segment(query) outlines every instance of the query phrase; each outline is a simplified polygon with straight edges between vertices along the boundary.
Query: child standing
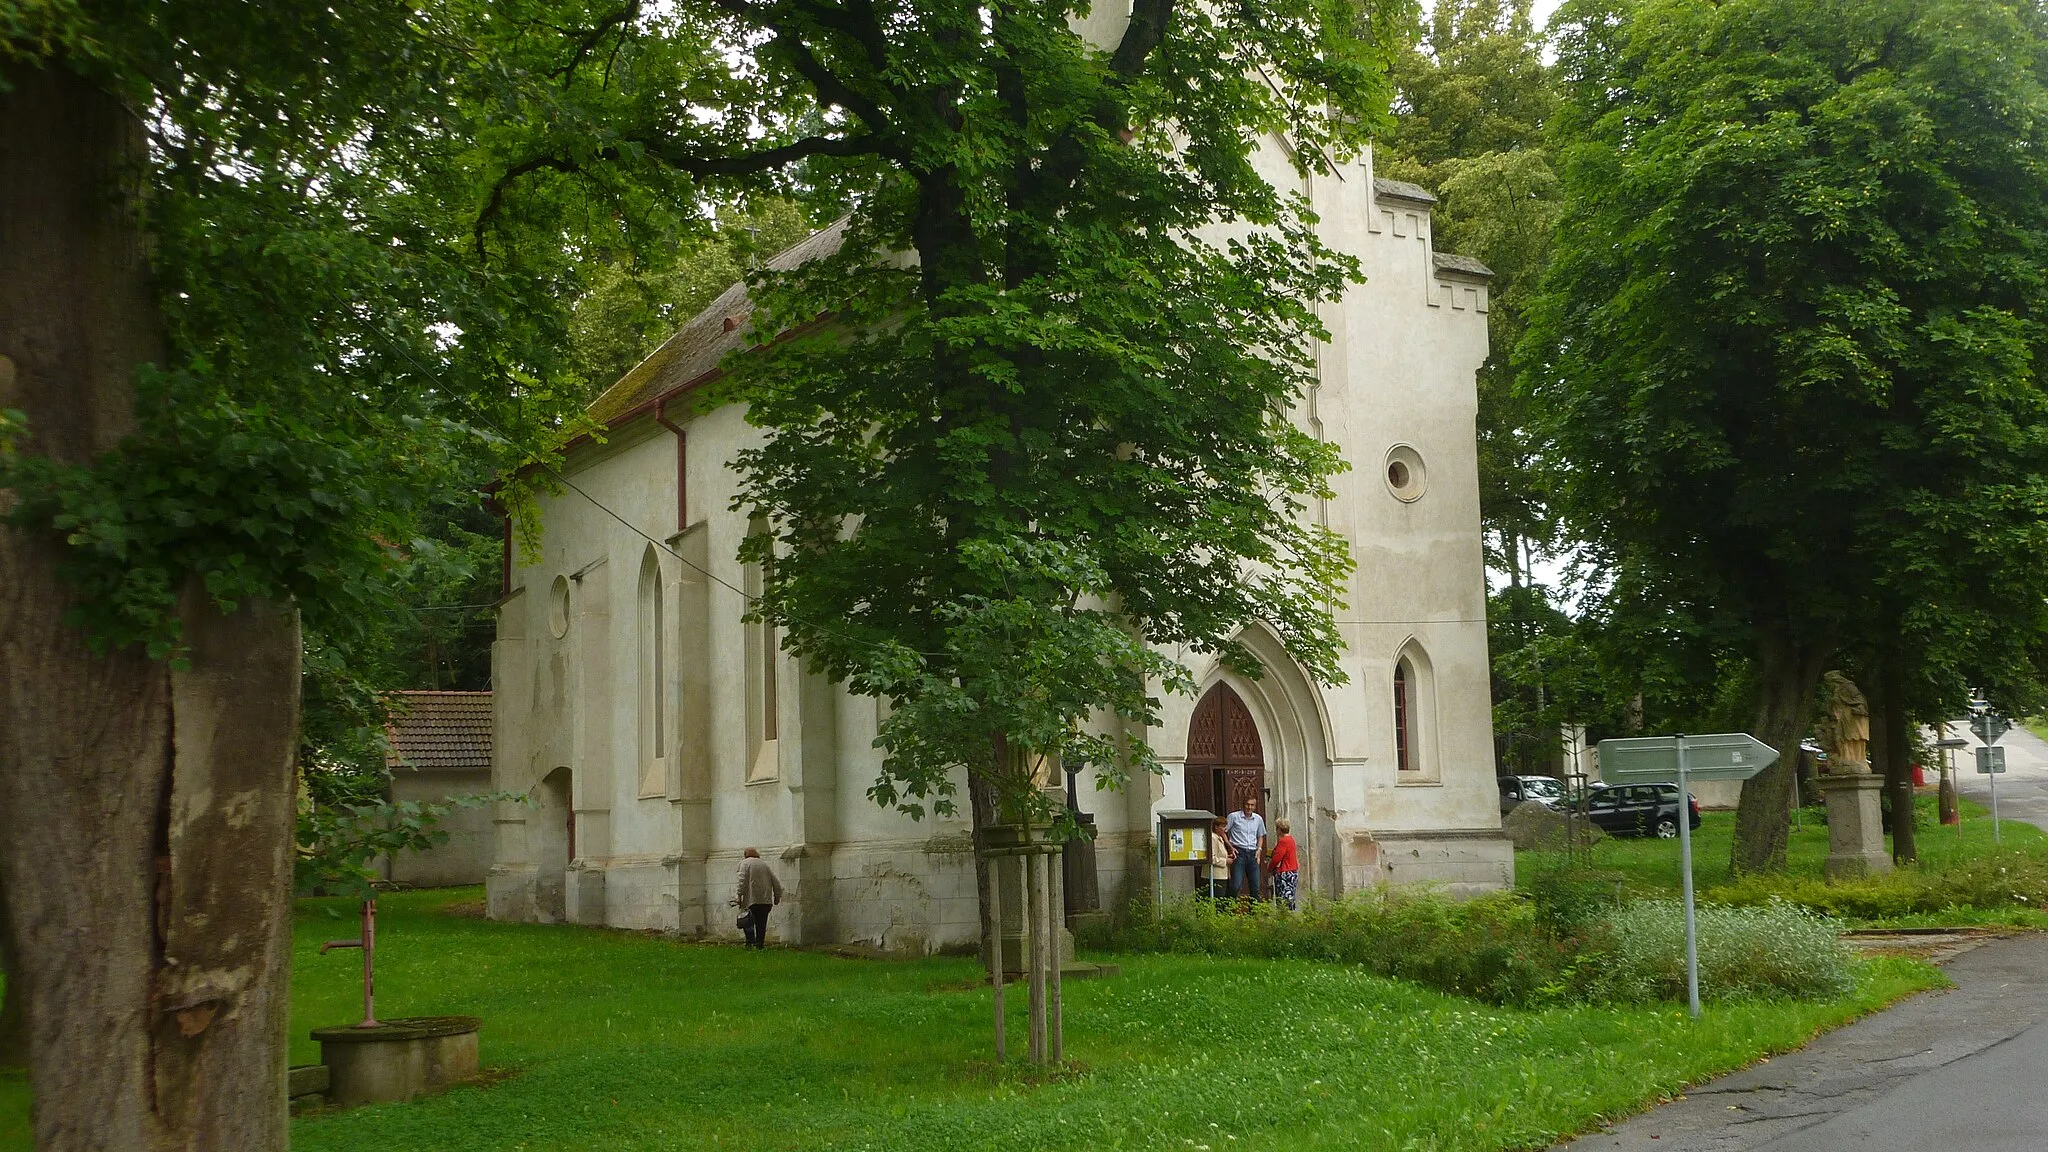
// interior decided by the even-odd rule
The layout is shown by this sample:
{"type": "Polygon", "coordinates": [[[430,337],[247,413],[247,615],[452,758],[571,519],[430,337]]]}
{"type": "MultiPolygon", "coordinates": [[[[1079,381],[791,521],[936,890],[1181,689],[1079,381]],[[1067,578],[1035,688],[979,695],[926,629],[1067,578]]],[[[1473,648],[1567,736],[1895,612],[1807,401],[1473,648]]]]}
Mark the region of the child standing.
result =
{"type": "Polygon", "coordinates": [[[1271,869],[1274,879],[1275,898],[1292,910],[1298,910],[1298,854],[1295,840],[1291,835],[1290,823],[1284,819],[1277,822],[1275,827],[1279,835],[1271,854],[1271,869]]]}

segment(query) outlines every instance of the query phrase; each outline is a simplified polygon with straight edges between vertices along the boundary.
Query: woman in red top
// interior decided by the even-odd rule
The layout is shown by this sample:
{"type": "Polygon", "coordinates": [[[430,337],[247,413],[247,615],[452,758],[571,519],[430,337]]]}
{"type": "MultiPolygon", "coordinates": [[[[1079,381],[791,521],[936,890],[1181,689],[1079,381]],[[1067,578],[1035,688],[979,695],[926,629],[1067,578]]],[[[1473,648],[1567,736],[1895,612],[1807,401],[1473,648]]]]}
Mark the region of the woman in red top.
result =
{"type": "Polygon", "coordinates": [[[1285,903],[1290,910],[1298,910],[1298,878],[1299,868],[1296,842],[1292,836],[1289,822],[1283,819],[1274,825],[1279,835],[1270,857],[1270,869],[1274,879],[1274,894],[1278,901],[1285,903]]]}

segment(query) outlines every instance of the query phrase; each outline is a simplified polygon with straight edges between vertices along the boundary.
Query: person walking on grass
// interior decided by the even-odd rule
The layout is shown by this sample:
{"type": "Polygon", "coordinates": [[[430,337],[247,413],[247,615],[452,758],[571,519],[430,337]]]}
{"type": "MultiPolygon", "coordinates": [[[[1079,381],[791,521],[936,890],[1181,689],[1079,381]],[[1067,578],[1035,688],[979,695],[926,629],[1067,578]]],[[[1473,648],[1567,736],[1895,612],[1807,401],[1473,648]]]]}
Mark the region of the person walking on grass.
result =
{"type": "Polygon", "coordinates": [[[1289,821],[1282,819],[1274,824],[1278,835],[1270,857],[1276,900],[1291,910],[1298,910],[1298,852],[1289,821]]]}
{"type": "Polygon", "coordinates": [[[1239,811],[1230,813],[1227,822],[1227,840],[1232,851],[1231,882],[1232,892],[1257,901],[1261,893],[1260,859],[1264,851],[1267,828],[1263,817],[1258,814],[1256,797],[1247,795],[1239,811]]]}
{"type": "Polygon", "coordinates": [[[1202,891],[1210,900],[1219,902],[1228,897],[1230,888],[1232,853],[1228,842],[1226,818],[1218,817],[1214,821],[1209,838],[1209,857],[1207,862],[1206,881],[1202,891]]]}
{"type": "Polygon", "coordinates": [[[767,863],[761,859],[758,849],[749,846],[744,851],[737,874],[736,893],[731,905],[747,910],[740,920],[747,947],[764,948],[767,921],[772,907],[780,902],[783,896],[782,886],[767,863]]]}

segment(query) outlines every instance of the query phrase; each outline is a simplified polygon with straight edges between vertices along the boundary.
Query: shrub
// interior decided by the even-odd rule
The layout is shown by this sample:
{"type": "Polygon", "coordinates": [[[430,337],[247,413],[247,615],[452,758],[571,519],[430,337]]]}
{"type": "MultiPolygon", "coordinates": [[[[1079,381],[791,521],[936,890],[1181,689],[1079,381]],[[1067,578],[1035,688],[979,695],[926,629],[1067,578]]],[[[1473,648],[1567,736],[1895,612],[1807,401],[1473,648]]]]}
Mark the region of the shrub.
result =
{"type": "Polygon", "coordinates": [[[1879,920],[1958,909],[1989,910],[2016,907],[2048,910],[2048,860],[2020,850],[1968,860],[1939,871],[1902,869],[1886,875],[1828,883],[1816,878],[1778,875],[1750,875],[1712,891],[1710,899],[1725,905],[1757,906],[1780,900],[1837,917],[1879,920]]]}
{"type": "Polygon", "coordinates": [[[1527,881],[1527,889],[1539,924],[1555,934],[1567,936],[1582,933],[1588,926],[1602,921],[1621,904],[1626,877],[1620,872],[1567,867],[1547,867],[1532,872],[1527,881]]]}
{"type": "MultiPolygon", "coordinates": [[[[1748,908],[1705,904],[1696,909],[1701,994],[1704,999],[1747,995],[1826,998],[1844,995],[1853,988],[1857,963],[1851,950],[1839,940],[1840,922],[1778,899],[1748,908]]],[[[1683,907],[1676,901],[1638,901],[1610,916],[1608,951],[1589,991],[1597,998],[1622,1002],[1682,998],[1686,995],[1683,907]]]]}
{"type": "Polygon", "coordinates": [[[1217,909],[1204,900],[1178,899],[1159,906],[1155,919],[1132,916],[1132,922],[1103,941],[1120,950],[1192,953],[1256,957],[1297,957],[1361,965],[1377,973],[1498,1004],[1528,1005],[1571,998],[1583,941],[1548,931],[1538,922],[1533,905],[1507,893],[1458,902],[1426,891],[1373,889],[1334,902],[1312,901],[1294,913],[1266,903],[1217,909]]]}

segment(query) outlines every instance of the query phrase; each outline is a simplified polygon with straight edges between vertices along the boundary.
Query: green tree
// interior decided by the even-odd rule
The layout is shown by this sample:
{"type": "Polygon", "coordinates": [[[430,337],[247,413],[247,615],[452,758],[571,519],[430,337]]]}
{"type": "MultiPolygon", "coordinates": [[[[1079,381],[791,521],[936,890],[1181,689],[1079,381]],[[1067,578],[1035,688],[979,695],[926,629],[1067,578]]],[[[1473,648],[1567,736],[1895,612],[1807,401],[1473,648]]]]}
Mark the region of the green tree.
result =
{"type": "MultiPolygon", "coordinates": [[[[1567,205],[1542,293],[1532,308],[1525,384],[1539,408],[1560,505],[1599,560],[1712,608],[1751,656],[1755,734],[1788,754],[1806,729],[1817,679],[1844,651],[1866,646],[1960,656],[1971,638],[2011,630],[1975,667],[2007,684],[2032,684],[2029,657],[2039,640],[2048,410],[2040,374],[2048,188],[2037,147],[2044,118],[2043,51],[2032,7],[1974,0],[1648,0],[1567,5],[1556,24],[1567,103],[1557,118],[1567,205]]],[[[1733,862],[1742,871],[1782,867],[1791,758],[1744,784],[1733,862]]]]}
{"type": "Polygon", "coordinates": [[[1551,544],[1554,534],[1535,468],[1527,400],[1516,392],[1513,357],[1523,333],[1528,302],[1541,279],[1560,205],[1560,189],[1544,133],[1557,99],[1539,33],[1530,21],[1530,0],[1442,0],[1432,6],[1420,40],[1394,58],[1395,112],[1392,126],[1375,141],[1376,170],[1382,175],[1418,182],[1441,198],[1434,222],[1436,247],[1477,257],[1494,272],[1488,319],[1490,354],[1478,375],[1481,505],[1490,566],[1507,574],[1516,588],[1528,579],[1530,553],[1551,544]]]}
{"type": "Polygon", "coordinates": [[[513,197],[491,185],[507,166],[541,147],[602,151],[652,121],[688,118],[694,79],[718,49],[682,20],[575,4],[46,3],[0,5],[0,538],[0,807],[9,817],[0,852],[9,996],[25,1007],[37,1141],[44,1147],[281,1149],[286,1142],[282,1092],[294,760],[300,732],[300,626],[358,683],[371,625],[398,606],[429,524],[476,475],[519,462],[510,439],[546,443],[568,432],[584,383],[569,364],[568,309],[598,248],[644,259],[656,238],[687,235],[702,207],[675,169],[621,153],[603,181],[532,179],[513,197]]]}
{"type": "Polygon", "coordinates": [[[820,223],[794,198],[758,197],[753,204],[720,212],[716,232],[685,236],[638,259],[630,255],[596,260],[570,315],[569,333],[574,371],[584,378],[592,398],[609,386],[727,288],[761,266],[768,257],[801,239],[820,223]]]}
{"type": "MultiPolygon", "coordinates": [[[[1285,132],[1306,166],[1357,148],[1359,117],[1387,98],[1375,57],[1338,6],[1290,0],[1211,10],[1143,0],[1102,46],[1080,34],[1082,10],[1070,5],[905,6],[895,21],[801,4],[766,9],[732,2],[735,37],[767,40],[765,79],[846,111],[838,140],[875,156],[874,193],[856,208],[838,254],[758,285],[767,335],[828,313],[835,321],[750,356],[738,390],[767,441],[742,457],[742,507],[772,524],[743,553],[772,565],[758,611],[815,670],[893,705],[878,738],[887,756],[871,797],[915,814],[952,809],[962,782],[975,831],[1065,815],[1044,793],[1059,764],[1087,766],[1103,787],[1155,766],[1142,732],[1156,720],[1156,692],[1192,687],[1174,651],[1214,652],[1257,675],[1238,630],[1262,621],[1318,677],[1336,678],[1337,640],[1328,610],[1350,562],[1340,539],[1303,516],[1340,459],[1293,423],[1290,410],[1314,379],[1315,305],[1338,295],[1357,265],[1317,243],[1306,205],[1275,190],[1250,164],[1263,135],[1285,132]],[[883,257],[914,252],[914,268],[883,257]]],[[[984,936],[995,959],[984,863],[984,936]]]]}

